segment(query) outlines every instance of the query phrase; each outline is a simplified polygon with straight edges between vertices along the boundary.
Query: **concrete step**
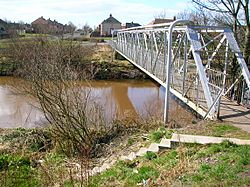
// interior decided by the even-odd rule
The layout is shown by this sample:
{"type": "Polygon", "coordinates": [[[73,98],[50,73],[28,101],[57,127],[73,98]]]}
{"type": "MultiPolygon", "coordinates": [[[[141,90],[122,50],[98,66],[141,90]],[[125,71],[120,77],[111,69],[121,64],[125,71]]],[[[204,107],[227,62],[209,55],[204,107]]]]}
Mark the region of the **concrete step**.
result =
{"type": "Polygon", "coordinates": [[[136,154],[133,152],[131,152],[128,156],[128,158],[127,156],[128,160],[132,161],[133,160],[136,158],[136,154]]]}
{"type": "Polygon", "coordinates": [[[111,167],[108,163],[104,163],[99,169],[99,171],[100,173],[105,171],[111,167]]]}
{"type": "Polygon", "coordinates": [[[100,168],[98,167],[94,167],[91,172],[90,175],[92,176],[97,174],[100,173],[100,168]]]}
{"type": "Polygon", "coordinates": [[[148,149],[146,150],[149,151],[156,153],[159,152],[159,146],[158,145],[160,144],[155,143],[151,143],[148,149]]]}
{"type": "Polygon", "coordinates": [[[171,139],[166,139],[164,137],[158,145],[159,148],[171,148],[171,139]]]}
{"type": "Polygon", "coordinates": [[[128,160],[128,156],[122,156],[118,159],[123,161],[128,160]]]}
{"type": "Polygon", "coordinates": [[[227,140],[238,145],[250,145],[250,140],[244,140],[233,138],[214,137],[208,136],[202,136],[192,135],[178,134],[174,133],[172,136],[171,141],[172,142],[190,143],[207,144],[221,143],[226,140],[227,140]]]}
{"type": "Polygon", "coordinates": [[[148,150],[147,148],[140,148],[140,149],[136,154],[136,156],[140,157],[138,156],[144,156],[148,150]]]}

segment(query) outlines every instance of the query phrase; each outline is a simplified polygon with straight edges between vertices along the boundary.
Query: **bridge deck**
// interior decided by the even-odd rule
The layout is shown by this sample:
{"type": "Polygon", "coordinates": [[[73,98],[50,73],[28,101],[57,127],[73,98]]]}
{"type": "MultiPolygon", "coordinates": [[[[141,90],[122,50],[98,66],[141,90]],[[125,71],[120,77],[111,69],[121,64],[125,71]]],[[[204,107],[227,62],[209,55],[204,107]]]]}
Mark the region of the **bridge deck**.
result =
{"type": "Polygon", "coordinates": [[[226,122],[228,122],[234,125],[235,126],[240,128],[248,132],[250,132],[250,109],[248,109],[240,105],[239,105],[235,102],[233,102],[224,97],[223,97],[221,101],[220,118],[221,119],[226,122]]]}

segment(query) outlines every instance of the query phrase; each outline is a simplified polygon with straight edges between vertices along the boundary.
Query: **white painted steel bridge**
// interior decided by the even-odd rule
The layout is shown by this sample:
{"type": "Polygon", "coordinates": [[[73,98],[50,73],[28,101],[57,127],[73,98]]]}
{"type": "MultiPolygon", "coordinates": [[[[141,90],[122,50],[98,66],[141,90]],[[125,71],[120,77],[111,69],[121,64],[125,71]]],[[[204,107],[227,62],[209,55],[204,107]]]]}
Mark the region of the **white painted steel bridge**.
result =
{"type": "Polygon", "coordinates": [[[242,93],[242,103],[248,103],[246,95],[250,90],[250,74],[243,56],[231,30],[227,28],[208,26],[193,26],[188,21],[182,20],[178,20],[171,23],[144,26],[114,31],[112,41],[109,42],[112,48],[122,55],[134,65],[148,75],[157,82],[166,88],[164,121],[168,121],[168,101],[170,92],[203,117],[212,119],[217,117],[220,111],[220,104],[222,99],[233,89],[235,89],[236,84],[239,80],[243,80],[242,93]],[[236,72],[234,78],[229,70],[233,70],[236,72]]]}

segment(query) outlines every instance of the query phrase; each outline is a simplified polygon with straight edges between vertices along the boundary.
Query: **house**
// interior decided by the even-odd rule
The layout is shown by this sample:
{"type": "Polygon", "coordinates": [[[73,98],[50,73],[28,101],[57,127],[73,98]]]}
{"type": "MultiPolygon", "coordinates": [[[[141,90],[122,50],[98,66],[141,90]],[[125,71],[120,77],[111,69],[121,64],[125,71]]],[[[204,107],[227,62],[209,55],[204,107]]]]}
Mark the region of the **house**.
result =
{"type": "Polygon", "coordinates": [[[130,23],[126,23],[122,25],[122,29],[130,28],[134,27],[138,27],[141,26],[141,25],[137,23],[132,22],[130,23]]]}
{"type": "Polygon", "coordinates": [[[35,33],[49,33],[49,32],[51,28],[50,28],[47,20],[42,17],[44,16],[42,16],[40,17],[31,23],[33,29],[35,33]]]}
{"type": "Polygon", "coordinates": [[[7,29],[6,26],[7,28],[7,23],[1,19],[0,20],[0,38],[4,38],[7,37],[8,33],[7,34],[7,29]]]}
{"type": "Polygon", "coordinates": [[[1,19],[0,20],[0,31],[4,31],[6,28],[7,22],[6,22],[1,19]]]}
{"type": "Polygon", "coordinates": [[[0,35],[1,35],[0,37],[3,38],[9,37],[17,35],[22,35],[26,33],[28,30],[28,32],[32,32],[32,30],[31,25],[20,21],[21,22],[15,23],[17,22],[9,22],[11,21],[6,22],[0,19],[0,35]]]}
{"type": "Polygon", "coordinates": [[[120,22],[111,15],[113,14],[110,14],[110,17],[104,20],[99,26],[99,31],[101,36],[110,36],[112,35],[112,31],[114,30],[121,29],[121,22],[120,22]]]}
{"type": "Polygon", "coordinates": [[[6,25],[8,23],[4,21],[2,21],[4,20],[0,19],[0,26],[6,25]]]}
{"type": "Polygon", "coordinates": [[[9,22],[7,25],[7,29],[9,34],[12,35],[17,35],[15,34],[20,35],[21,35],[25,34],[27,29],[28,29],[29,25],[30,24],[26,24],[22,22],[18,23],[14,22],[9,22]]]}
{"type": "Polygon", "coordinates": [[[173,19],[168,19],[156,18],[147,25],[152,25],[159,24],[168,23],[172,22],[176,20],[176,17],[173,17],[173,19]]]}
{"type": "Polygon", "coordinates": [[[42,15],[41,17],[40,17],[31,23],[33,29],[35,33],[47,33],[45,34],[52,33],[57,34],[66,33],[74,31],[75,27],[74,29],[72,26],[65,24],[67,25],[64,25],[56,21],[57,20],[52,21],[50,18],[46,20],[42,15]]]}
{"type": "Polygon", "coordinates": [[[60,23],[55,20],[54,21],[50,20],[50,17],[47,21],[53,32],[58,33],[63,33],[66,26],[67,25],[64,25],[60,23]]]}

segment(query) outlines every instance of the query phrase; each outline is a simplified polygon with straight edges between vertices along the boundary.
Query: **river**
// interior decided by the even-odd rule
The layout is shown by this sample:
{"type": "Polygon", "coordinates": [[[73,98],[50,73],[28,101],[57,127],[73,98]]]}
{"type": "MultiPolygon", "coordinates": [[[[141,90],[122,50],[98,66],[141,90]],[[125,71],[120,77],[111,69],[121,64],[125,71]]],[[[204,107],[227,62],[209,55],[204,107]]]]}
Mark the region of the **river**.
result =
{"type": "MultiPolygon", "coordinates": [[[[150,80],[145,81],[131,80],[126,80],[122,81],[118,80],[114,80],[110,81],[91,81],[91,97],[100,105],[103,110],[104,115],[106,119],[123,118],[128,116],[148,118],[148,117],[155,116],[162,117],[163,113],[164,93],[164,89],[150,80]]],[[[18,87],[20,83],[18,79],[11,77],[0,77],[0,128],[14,128],[21,127],[25,128],[42,127],[47,123],[42,112],[36,107],[37,103],[29,97],[24,95],[16,94],[11,90],[10,85],[18,87]]],[[[181,106],[172,98],[170,101],[170,118],[182,123],[191,123],[194,117],[191,113],[186,110],[181,106]]],[[[80,85],[84,88],[88,86],[83,81],[80,85]]]]}

